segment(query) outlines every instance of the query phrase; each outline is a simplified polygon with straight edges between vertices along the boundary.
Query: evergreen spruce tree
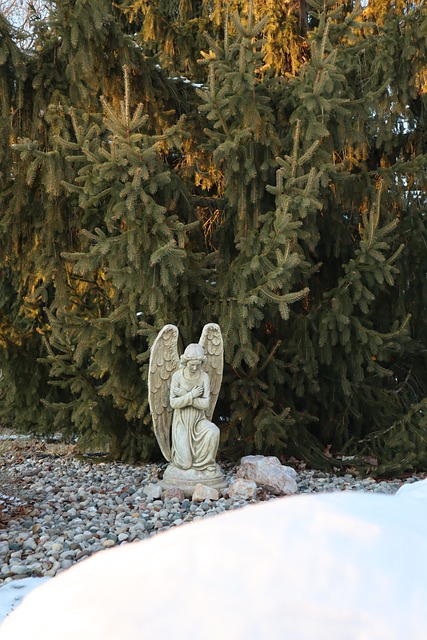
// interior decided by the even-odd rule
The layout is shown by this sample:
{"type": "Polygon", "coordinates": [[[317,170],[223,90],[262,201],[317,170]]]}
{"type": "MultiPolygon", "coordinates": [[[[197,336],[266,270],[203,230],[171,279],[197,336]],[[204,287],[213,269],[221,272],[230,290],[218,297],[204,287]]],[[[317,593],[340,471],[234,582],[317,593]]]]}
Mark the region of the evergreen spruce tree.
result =
{"type": "Polygon", "coordinates": [[[264,35],[263,44],[264,64],[277,75],[287,72],[295,74],[306,56],[307,50],[302,40],[307,31],[308,21],[307,5],[305,0],[278,3],[273,0],[252,0],[248,3],[244,0],[162,0],[156,3],[149,0],[122,0],[121,6],[136,27],[140,28],[139,39],[146,50],[158,56],[160,64],[175,74],[182,74],[196,81],[204,80],[202,71],[197,64],[200,52],[205,46],[205,32],[219,44],[230,29],[230,35],[236,35],[233,24],[228,24],[228,17],[238,12],[244,21],[250,13],[256,22],[268,17],[264,22],[264,35]]]}
{"type": "MultiPolygon", "coordinates": [[[[280,433],[296,444],[295,451],[314,459],[314,436],[337,451],[375,429],[380,422],[390,424],[400,415],[407,401],[396,398],[393,362],[404,352],[408,320],[403,307],[394,309],[387,319],[377,314],[382,300],[389,298],[388,288],[393,286],[398,270],[395,266],[401,253],[396,234],[398,209],[389,207],[390,189],[382,189],[387,205],[380,217],[379,176],[390,185],[402,171],[399,160],[389,171],[370,171],[360,160],[369,143],[368,124],[372,116],[375,95],[361,86],[362,78],[356,73],[367,46],[359,34],[364,26],[358,9],[342,20],[343,7],[332,6],[314,15],[316,27],[312,34],[310,58],[296,78],[277,92],[264,76],[261,91],[267,91],[278,115],[269,112],[281,144],[288,149],[293,123],[298,122],[301,133],[293,155],[307,162],[312,170],[298,179],[306,179],[310,189],[305,198],[294,197],[293,202],[303,223],[295,235],[299,243],[299,268],[293,278],[311,289],[303,304],[292,307],[287,325],[273,317],[271,304],[263,301],[263,319],[280,344],[269,361],[268,375],[278,368],[283,376],[276,376],[274,388],[285,378],[288,388],[280,389],[282,406],[290,407],[289,417],[296,423],[280,428],[274,418],[274,404],[262,401],[265,428],[260,429],[254,416],[257,405],[249,395],[242,392],[244,375],[239,371],[238,409],[231,403],[235,418],[230,426],[240,421],[239,437],[244,446],[279,453],[280,433]],[[284,348],[285,331],[290,335],[284,348]],[[243,428],[247,416],[250,429],[243,428]],[[350,117],[353,125],[350,129],[346,123],[350,117]]],[[[250,151],[231,162],[235,148],[229,140],[240,115],[238,105],[240,99],[248,119],[238,132],[249,137],[250,123],[258,123],[251,104],[256,91],[245,93],[227,67],[227,56],[211,41],[214,56],[220,56],[218,92],[200,92],[207,102],[208,117],[216,122],[211,132],[213,160],[220,159],[224,184],[232,187],[226,201],[222,230],[229,243],[233,232],[235,245],[240,248],[235,231],[226,214],[229,204],[240,205],[249,220],[251,211],[243,187],[246,181],[250,187],[250,151]],[[227,90],[227,77],[233,78],[232,92],[227,90]]],[[[240,263],[225,242],[219,250],[224,273],[228,273],[235,289],[242,287],[245,270],[242,265],[234,272],[231,265],[240,263]]],[[[244,342],[242,336],[247,334],[240,326],[237,343],[250,353],[259,353],[259,348],[253,349],[253,335],[244,342]]],[[[246,305],[238,298],[237,312],[229,312],[230,326],[237,327],[246,305]]],[[[415,177],[424,161],[420,157],[403,168],[415,177]]],[[[252,254],[259,255],[260,251],[251,236],[252,254]]],[[[263,174],[259,169],[252,172],[253,183],[263,174]]],[[[250,63],[246,59],[239,69],[250,70],[250,63]]],[[[233,297],[228,290],[224,296],[229,306],[233,297]]],[[[238,210],[230,217],[237,227],[238,210]]],[[[261,185],[263,207],[268,202],[261,185]]],[[[225,40],[224,51],[234,51],[225,40]]],[[[246,265],[257,261],[244,256],[246,265]]],[[[269,387],[268,400],[275,396],[269,387]]],[[[262,122],[268,124],[268,118],[263,114],[262,122]]],[[[257,378],[258,392],[262,385],[257,378]]]]}
{"type": "Polygon", "coordinates": [[[261,452],[303,457],[312,464],[338,464],[336,454],[356,455],[359,467],[378,473],[398,473],[426,468],[426,352],[426,122],[427,14],[424,2],[317,3],[232,2],[68,0],[50,3],[50,16],[34,23],[34,47],[25,53],[18,33],[3,18],[0,23],[1,132],[0,245],[0,339],[5,388],[0,407],[1,416],[27,428],[56,429],[91,440],[110,440],[117,455],[133,458],[148,454],[151,444],[145,380],[149,344],[164,322],[178,323],[185,342],[194,339],[206,321],[218,321],[226,336],[226,375],[216,418],[223,426],[223,453],[261,452]],[[129,69],[123,95],[123,65],[129,69]]]}
{"type": "Polygon", "coordinates": [[[144,114],[142,103],[132,108],[129,72],[125,71],[125,94],[118,111],[103,97],[103,123],[87,123],[72,112],[76,142],[61,140],[69,162],[79,166],[76,181],[65,186],[78,195],[78,209],[89,227],[82,231],[84,239],[79,252],[62,254],[69,265],[67,308],[56,307],[55,315],[51,314],[52,330],[48,347],[53,377],[59,378],[58,385],[71,391],[71,401],[57,405],[57,425],[70,423],[82,437],[82,445],[106,440],[112,443],[112,453],[131,460],[146,454],[150,439],[145,432],[148,416],[146,385],[148,348],[147,338],[152,342],[158,328],[169,322],[178,323],[185,338],[191,334],[194,287],[193,280],[197,273],[197,263],[192,257],[188,233],[194,225],[185,186],[165,161],[164,155],[180,147],[180,123],[155,137],[147,132],[148,115],[144,114]]]}
{"type": "Polygon", "coordinates": [[[2,133],[5,143],[2,147],[2,171],[0,244],[3,258],[0,297],[2,305],[2,352],[5,391],[1,407],[3,419],[12,420],[16,427],[48,431],[53,428],[52,414],[48,413],[40,400],[59,401],[62,394],[48,384],[49,368],[39,357],[46,354],[42,339],[52,332],[46,310],[67,306],[68,270],[61,253],[77,249],[80,230],[87,225],[84,216],[78,217],[78,194],[69,192],[63,184],[74,182],[76,168],[65,158],[64,141],[75,142],[75,132],[68,114],[72,107],[83,113],[83,120],[99,121],[99,96],[101,92],[112,102],[119,100],[122,89],[123,64],[129,63],[133,85],[138,88],[138,97],[148,105],[150,127],[157,123],[164,125],[170,105],[166,109],[162,101],[169,102],[171,97],[153,60],[148,60],[129,38],[122,26],[121,17],[111,2],[103,0],[93,3],[86,0],[71,0],[57,4],[52,1],[49,19],[34,23],[34,49],[26,51],[19,47],[19,36],[7,21],[2,20],[2,48],[5,64],[1,66],[2,82],[2,133]]]}
{"type": "Polygon", "coordinates": [[[395,277],[396,284],[391,296],[383,295],[375,302],[375,312],[383,326],[386,319],[407,313],[411,314],[409,329],[411,339],[392,358],[393,375],[389,379],[389,399],[396,412],[391,416],[385,411],[377,421],[373,432],[359,444],[368,455],[372,450],[379,460],[378,473],[395,473],[397,469],[412,471],[425,460],[425,405],[427,392],[426,365],[426,324],[419,314],[424,315],[427,282],[425,198],[426,188],[426,54],[427,13],[424,2],[412,4],[410,9],[404,4],[372,3],[364,11],[365,16],[380,25],[379,36],[370,40],[369,55],[372,72],[369,89],[372,93],[371,116],[369,132],[375,144],[369,163],[376,161],[379,175],[386,181],[385,206],[399,218],[398,241],[405,247],[397,262],[399,270],[395,277]]]}
{"type": "MultiPolygon", "coordinates": [[[[0,326],[1,366],[4,376],[2,393],[1,412],[3,420],[17,417],[16,427],[46,423],[38,399],[47,393],[48,369],[37,363],[37,357],[40,353],[40,338],[36,331],[44,322],[38,320],[37,305],[32,303],[31,295],[40,279],[40,274],[26,271],[27,264],[34,260],[34,250],[27,255],[28,246],[23,249],[23,238],[32,226],[31,216],[21,216],[20,211],[26,203],[31,209],[32,199],[26,192],[24,175],[14,163],[13,144],[27,129],[30,118],[27,102],[30,86],[28,75],[29,56],[19,47],[24,35],[20,33],[0,14],[0,88],[1,92],[0,129],[0,202],[1,209],[0,246],[2,257],[0,268],[0,326]],[[27,383],[30,379],[32,393],[28,393],[27,383]]],[[[30,233],[38,233],[33,227],[30,233]]]]}
{"type": "Polygon", "coordinates": [[[225,348],[229,365],[226,388],[229,392],[231,419],[228,425],[228,439],[247,452],[258,450],[280,451],[287,440],[287,429],[293,421],[281,396],[280,386],[283,381],[283,363],[278,355],[284,325],[289,315],[289,305],[305,296],[308,289],[294,289],[298,271],[305,267],[297,248],[297,231],[306,210],[312,207],[317,178],[315,172],[304,172],[301,168],[314,149],[308,150],[305,159],[298,156],[299,133],[295,131],[293,152],[277,165],[277,158],[282,142],[276,132],[276,115],[272,106],[272,98],[278,90],[274,75],[264,71],[261,34],[267,19],[254,23],[250,10],[246,24],[236,12],[232,19],[237,35],[229,41],[225,39],[222,48],[209,38],[211,52],[204,57],[209,65],[209,87],[198,92],[205,104],[201,107],[209,122],[207,147],[211,152],[214,165],[221,177],[220,192],[225,202],[211,235],[216,251],[207,258],[212,266],[209,313],[220,320],[225,339],[225,348]],[[298,212],[292,202],[300,196],[305,206],[298,212]]]}
{"type": "MultiPolygon", "coordinates": [[[[360,22],[357,12],[340,20],[340,7],[333,6],[328,18],[321,8],[316,16],[317,27],[311,38],[311,59],[293,83],[296,108],[290,119],[298,117],[310,144],[313,135],[320,136],[324,126],[324,142],[318,147],[318,161],[323,162],[323,186],[318,197],[322,202],[322,213],[309,237],[320,234],[314,253],[322,268],[310,283],[311,294],[308,329],[304,342],[316,347],[310,351],[314,356],[312,367],[319,385],[319,395],[310,394],[314,404],[304,402],[310,413],[318,417],[319,429],[313,429],[322,442],[332,444],[332,450],[338,451],[350,443],[351,451],[357,450],[363,435],[378,431],[378,424],[391,425],[411,403],[407,393],[410,385],[396,393],[396,384],[399,380],[395,363],[403,358],[408,344],[408,308],[402,304],[395,304],[399,271],[397,267],[403,255],[397,232],[398,222],[402,214],[395,184],[410,177],[418,183],[426,160],[420,157],[402,163],[401,146],[385,160],[382,141],[377,129],[372,137],[372,120],[379,122],[383,114],[378,113],[378,95],[366,81],[378,58],[378,41],[372,37],[371,26],[360,22]],[[367,157],[372,144],[376,147],[371,158],[367,157]]],[[[384,460],[391,453],[382,452],[384,460]]],[[[362,447],[367,454],[369,447],[362,447]]]]}

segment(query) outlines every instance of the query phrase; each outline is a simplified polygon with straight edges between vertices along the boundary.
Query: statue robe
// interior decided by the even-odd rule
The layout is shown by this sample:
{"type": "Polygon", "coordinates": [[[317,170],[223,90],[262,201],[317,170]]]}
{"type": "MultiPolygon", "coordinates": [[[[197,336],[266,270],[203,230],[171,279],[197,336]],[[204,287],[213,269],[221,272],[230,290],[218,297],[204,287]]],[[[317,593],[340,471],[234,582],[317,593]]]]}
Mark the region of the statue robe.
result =
{"type": "Polygon", "coordinates": [[[209,408],[210,392],[210,383],[208,374],[202,369],[198,378],[194,380],[187,380],[183,374],[183,369],[179,369],[172,376],[170,391],[170,404],[173,409],[171,463],[180,469],[211,470],[216,473],[216,465],[215,460],[219,444],[219,428],[207,419],[205,411],[209,408]],[[201,397],[193,398],[191,392],[195,386],[203,386],[203,393],[201,397]]]}

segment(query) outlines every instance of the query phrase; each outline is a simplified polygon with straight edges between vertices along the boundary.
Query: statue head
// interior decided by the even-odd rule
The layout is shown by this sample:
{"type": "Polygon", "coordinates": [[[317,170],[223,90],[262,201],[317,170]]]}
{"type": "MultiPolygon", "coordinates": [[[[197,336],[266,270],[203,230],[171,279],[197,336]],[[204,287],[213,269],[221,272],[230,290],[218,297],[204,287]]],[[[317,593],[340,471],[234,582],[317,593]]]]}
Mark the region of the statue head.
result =
{"type": "Polygon", "coordinates": [[[205,363],[207,358],[206,357],[204,349],[200,344],[196,343],[192,343],[187,346],[183,354],[180,359],[182,366],[186,366],[188,362],[193,361],[200,361],[201,364],[205,363]]]}

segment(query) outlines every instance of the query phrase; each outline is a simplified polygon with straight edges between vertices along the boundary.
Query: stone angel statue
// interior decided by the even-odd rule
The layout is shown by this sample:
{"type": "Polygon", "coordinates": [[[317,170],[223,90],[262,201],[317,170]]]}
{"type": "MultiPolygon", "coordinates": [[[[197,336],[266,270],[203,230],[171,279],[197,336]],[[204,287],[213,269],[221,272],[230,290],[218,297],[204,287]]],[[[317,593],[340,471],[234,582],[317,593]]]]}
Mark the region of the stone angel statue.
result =
{"type": "Polygon", "coordinates": [[[209,323],[203,329],[199,342],[188,345],[180,358],[178,352],[178,343],[179,333],[176,326],[169,324],[162,328],[151,348],[148,381],[149,401],[155,435],[164,456],[170,463],[164,474],[163,487],[176,486],[190,494],[198,482],[219,488],[225,485],[224,477],[216,461],[219,442],[219,428],[211,421],[220,390],[223,372],[223,342],[220,328],[217,324],[209,323]]]}

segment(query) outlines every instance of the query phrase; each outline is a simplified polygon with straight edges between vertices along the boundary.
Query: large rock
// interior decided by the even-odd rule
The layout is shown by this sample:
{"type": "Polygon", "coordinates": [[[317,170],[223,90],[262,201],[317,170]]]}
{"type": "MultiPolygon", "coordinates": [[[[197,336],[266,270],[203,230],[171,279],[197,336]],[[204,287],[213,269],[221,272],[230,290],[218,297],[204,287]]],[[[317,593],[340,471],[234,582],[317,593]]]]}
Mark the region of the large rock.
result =
{"type": "Polygon", "coordinates": [[[237,471],[236,477],[255,482],[259,486],[276,495],[288,495],[298,493],[298,487],[295,478],[296,474],[295,470],[290,467],[282,465],[277,457],[272,456],[252,455],[241,458],[241,463],[237,471]]]}
{"type": "Polygon", "coordinates": [[[1,640],[31,639],[36,640],[124,640],[161,637],[181,640],[217,640],[224,637],[240,640],[313,640],[425,640],[427,625],[427,512],[407,490],[407,497],[347,492],[299,496],[265,502],[179,527],[145,540],[98,553],[35,589],[5,621],[0,630],[1,640]]]}

